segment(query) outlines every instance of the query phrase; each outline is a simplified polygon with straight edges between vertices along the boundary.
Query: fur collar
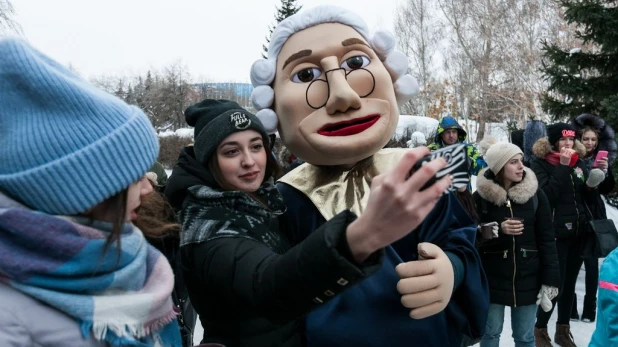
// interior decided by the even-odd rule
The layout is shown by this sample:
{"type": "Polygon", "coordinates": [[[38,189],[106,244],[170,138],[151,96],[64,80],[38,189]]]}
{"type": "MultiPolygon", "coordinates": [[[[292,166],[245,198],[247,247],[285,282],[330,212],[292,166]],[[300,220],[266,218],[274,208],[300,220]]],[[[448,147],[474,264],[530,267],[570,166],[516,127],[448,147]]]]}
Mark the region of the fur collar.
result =
{"type": "MultiPolygon", "coordinates": [[[[552,147],[547,137],[544,137],[538,140],[537,140],[533,147],[533,152],[535,156],[541,159],[545,159],[547,155],[553,152],[552,147]]],[[[578,154],[580,159],[583,159],[586,155],[586,151],[585,147],[579,140],[575,140],[575,144],[574,149],[578,154]]]]}
{"type": "Polygon", "coordinates": [[[526,167],[524,167],[525,174],[523,180],[519,183],[513,186],[507,191],[502,187],[492,180],[485,177],[485,173],[487,169],[483,169],[477,176],[477,191],[482,198],[498,206],[502,206],[506,204],[507,196],[514,202],[518,204],[523,204],[526,202],[536,194],[538,187],[538,181],[533,171],[526,167]]]}

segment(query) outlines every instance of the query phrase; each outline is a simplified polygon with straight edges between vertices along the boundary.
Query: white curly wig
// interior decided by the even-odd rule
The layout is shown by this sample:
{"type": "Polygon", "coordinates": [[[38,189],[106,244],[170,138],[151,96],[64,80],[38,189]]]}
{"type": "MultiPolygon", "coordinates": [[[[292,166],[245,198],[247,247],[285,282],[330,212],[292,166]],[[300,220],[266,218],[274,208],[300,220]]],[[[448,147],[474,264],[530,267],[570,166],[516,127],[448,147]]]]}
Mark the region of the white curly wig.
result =
{"type": "Polygon", "coordinates": [[[260,59],[251,66],[250,78],[254,88],[251,97],[253,104],[258,111],[256,115],[262,122],[269,134],[276,133],[278,123],[276,113],[271,109],[274,99],[274,91],[271,86],[276,73],[276,62],[281,49],[289,37],[298,32],[310,27],[325,23],[340,23],[352,27],[368,42],[384,65],[392,78],[397,101],[400,105],[406,102],[420,90],[415,78],[406,73],[408,66],[408,58],[404,53],[395,50],[395,38],[390,32],[378,31],[371,37],[364,21],[356,14],[348,10],[333,5],[322,5],[306,10],[302,10],[296,14],[287,18],[280,23],[273,32],[269,46],[268,59],[260,59]]]}

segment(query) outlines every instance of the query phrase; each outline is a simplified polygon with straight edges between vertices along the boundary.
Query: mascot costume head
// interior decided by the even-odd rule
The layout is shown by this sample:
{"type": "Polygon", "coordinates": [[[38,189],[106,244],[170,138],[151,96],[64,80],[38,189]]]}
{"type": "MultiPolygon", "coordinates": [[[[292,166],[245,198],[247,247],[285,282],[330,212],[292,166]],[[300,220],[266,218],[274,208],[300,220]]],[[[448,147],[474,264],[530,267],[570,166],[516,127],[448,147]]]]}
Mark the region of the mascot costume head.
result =
{"type": "Polygon", "coordinates": [[[355,14],[341,8],[325,5],[303,11],[281,22],[273,32],[269,48],[269,59],[256,61],[251,68],[251,81],[255,88],[251,97],[253,103],[258,110],[257,115],[271,134],[278,130],[284,144],[297,156],[310,164],[324,166],[352,165],[371,156],[385,146],[392,136],[399,119],[398,105],[407,102],[418,90],[418,84],[412,76],[407,74],[408,60],[404,53],[395,50],[395,38],[388,32],[378,31],[371,37],[363,20],[355,14]]]}

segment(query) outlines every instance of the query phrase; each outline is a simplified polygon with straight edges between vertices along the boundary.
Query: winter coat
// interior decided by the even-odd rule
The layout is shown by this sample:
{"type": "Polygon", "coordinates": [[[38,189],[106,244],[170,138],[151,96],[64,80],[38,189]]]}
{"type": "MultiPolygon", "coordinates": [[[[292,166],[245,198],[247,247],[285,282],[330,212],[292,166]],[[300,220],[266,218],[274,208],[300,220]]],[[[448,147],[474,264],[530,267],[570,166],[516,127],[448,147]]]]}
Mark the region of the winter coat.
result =
{"type": "Polygon", "coordinates": [[[438,128],[431,144],[427,146],[431,151],[446,147],[441,137],[443,132],[449,129],[456,129],[458,133],[458,142],[466,144],[466,149],[467,155],[470,160],[470,166],[468,173],[470,176],[478,174],[480,170],[487,166],[487,164],[476,147],[472,144],[464,142],[467,136],[466,132],[461,126],[452,116],[442,117],[439,123],[438,128]]]}
{"type": "Polygon", "coordinates": [[[589,219],[585,203],[594,202],[596,191],[589,188],[585,185],[589,172],[582,158],[585,156],[585,147],[576,139],[574,148],[580,157],[574,167],[560,164],[554,165],[546,160],[546,156],[553,152],[552,147],[547,138],[545,137],[538,140],[533,147],[534,157],[531,163],[531,168],[535,173],[540,187],[548,198],[552,211],[554,231],[557,238],[568,238],[575,237],[578,233],[586,231],[586,224],[589,219]]]}
{"type": "MultiPolygon", "coordinates": [[[[417,229],[386,248],[383,262],[378,272],[328,302],[323,303],[306,317],[307,346],[331,347],[340,346],[392,347],[416,345],[427,347],[461,346],[462,334],[474,337],[483,336],[489,304],[487,286],[478,255],[474,248],[474,231],[473,222],[453,194],[446,194],[438,203],[422,224],[417,229]],[[401,305],[401,296],[397,291],[398,276],[394,269],[398,264],[418,259],[417,248],[419,242],[431,242],[441,247],[452,262],[455,274],[455,288],[450,302],[442,312],[420,320],[410,319],[409,310],[401,305]]],[[[311,239],[329,224],[309,197],[290,185],[279,181],[278,186],[284,198],[288,211],[283,217],[293,225],[294,239],[311,239]]]]}
{"type": "Polygon", "coordinates": [[[524,230],[522,235],[515,236],[507,235],[500,230],[498,238],[488,240],[478,237],[478,248],[489,284],[491,303],[514,307],[535,304],[537,295],[542,284],[559,288],[560,277],[557,252],[551,219],[551,209],[548,201],[542,190],[538,189],[538,183],[533,171],[524,167],[524,179],[506,190],[492,179],[486,176],[492,177],[490,170],[483,170],[477,179],[477,190],[473,196],[479,219],[479,224],[497,222],[500,226],[506,217],[524,217],[524,230]]]}
{"type": "Polygon", "coordinates": [[[183,160],[184,169],[178,172],[176,167],[168,185],[185,191],[165,190],[171,196],[186,196],[179,218],[184,227],[181,236],[181,255],[187,287],[194,307],[198,313],[204,330],[203,343],[219,343],[228,347],[301,346],[303,339],[301,317],[310,311],[379,269],[383,252],[377,252],[361,265],[355,265],[345,235],[346,227],[357,217],[350,213],[341,213],[308,239],[293,247],[285,234],[288,229],[281,223],[279,213],[285,209],[280,195],[274,187],[264,194],[263,204],[258,203],[245,193],[233,191],[222,192],[205,185],[187,186],[188,182],[209,181],[208,174],[190,178],[192,172],[198,172],[200,168],[190,166],[197,162],[187,151],[183,160]],[[182,235],[190,230],[198,235],[205,232],[203,241],[187,240],[182,235]],[[185,173],[175,178],[175,172],[185,173]]]}
{"type": "Polygon", "coordinates": [[[87,340],[83,338],[79,324],[75,319],[58,310],[39,301],[11,287],[4,283],[0,282],[0,347],[21,347],[70,346],[83,347],[106,346],[108,345],[92,339],[87,340]]]}
{"type": "Polygon", "coordinates": [[[599,277],[599,284],[597,304],[597,318],[596,329],[593,334],[589,346],[592,347],[597,347],[618,346],[618,248],[607,256],[601,265],[599,277]]]}

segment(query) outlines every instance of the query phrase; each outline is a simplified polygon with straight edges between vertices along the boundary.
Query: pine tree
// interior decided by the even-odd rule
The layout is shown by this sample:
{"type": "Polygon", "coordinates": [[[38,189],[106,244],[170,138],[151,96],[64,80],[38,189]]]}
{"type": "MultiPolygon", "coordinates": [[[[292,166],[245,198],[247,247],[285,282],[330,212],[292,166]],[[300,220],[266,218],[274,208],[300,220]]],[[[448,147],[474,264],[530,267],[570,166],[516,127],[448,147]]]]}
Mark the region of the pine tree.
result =
{"type": "Polygon", "coordinates": [[[579,47],[563,49],[555,44],[543,43],[544,56],[546,60],[543,66],[543,71],[549,83],[548,92],[544,95],[543,106],[544,110],[552,115],[554,119],[568,118],[572,119],[583,113],[594,113],[603,118],[615,129],[618,121],[618,0],[559,0],[565,10],[565,19],[568,24],[576,27],[575,37],[582,41],[583,45],[579,47]]]}
{"type": "Polygon", "coordinates": [[[276,22],[274,26],[269,26],[269,33],[266,39],[266,43],[263,47],[263,51],[262,56],[266,60],[268,56],[268,44],[270,43],[270,39],[274,30],[276,25],[288,17],[293,15],[299,11],[303,6],[297,6],[296,0],[281,0],[281,7],[276,7],[276,11],[275,20],[276,22]]]}

